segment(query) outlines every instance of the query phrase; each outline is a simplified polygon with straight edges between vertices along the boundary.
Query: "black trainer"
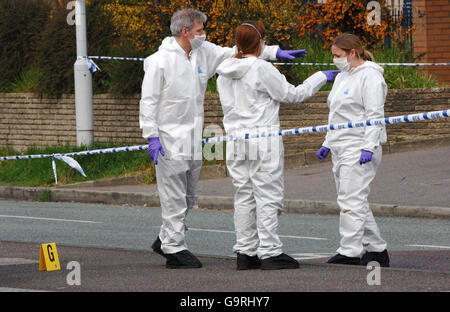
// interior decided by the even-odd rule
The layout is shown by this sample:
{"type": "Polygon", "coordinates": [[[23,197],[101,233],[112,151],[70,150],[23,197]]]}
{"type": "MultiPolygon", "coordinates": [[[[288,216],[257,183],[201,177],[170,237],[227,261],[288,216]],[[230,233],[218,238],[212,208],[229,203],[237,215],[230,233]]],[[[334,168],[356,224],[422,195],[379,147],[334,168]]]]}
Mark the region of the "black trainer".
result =
{"type": "Polygon", "coordinates": [[[299,268],[299,262],[293,258],[283,253],[279,255],[261,260],[261,269],[264,270],[269,270],[290,269],[294,269],[299,268]]]}
{"type": "Polygon", "coordinates": [[[166,264],[166,268],[174,269],[181,268],[201,268],[202,266],[201,262],[189,251],[187,250],[182,250],[182,251],[172,254],[165,254],[166,260],[167,258],[166,264]]]}
{"type": "Polygon", "coordinates": [[[368,262],[375,261],[379,263],[381,267],[389,267],[390,260],[389,257],[387,250],[385,249],[384,251],[380,252],[366,252],[362,257],[359,263],[361,265],[367,266],[368,262]]]}
{"type": "Polygon", "coordinates": [[[151,247],[152,247],[153,251],[159,254],[164,257],[166,257],[166,256],[162,250],[161,247],[161,241],[159,237],[159,235],[156,240],[154,242],[151,247]]]}
{"type": "Polygon", "coordinates": [[[238,253],[237,256],[237,270],[245,270],[258,269],[261,267],[261,263],[260,259],[256,256],[250,256],[243,254],[238,253]]]}
{"type": "Polygon", "coordinates": [[[336,254],[336,255],[330,258],[327,262],[328,263],[337,264],[341,264],[358,265],[360,262],[360,258],[358,257],[348,257],[340,254],[336,254]]]}

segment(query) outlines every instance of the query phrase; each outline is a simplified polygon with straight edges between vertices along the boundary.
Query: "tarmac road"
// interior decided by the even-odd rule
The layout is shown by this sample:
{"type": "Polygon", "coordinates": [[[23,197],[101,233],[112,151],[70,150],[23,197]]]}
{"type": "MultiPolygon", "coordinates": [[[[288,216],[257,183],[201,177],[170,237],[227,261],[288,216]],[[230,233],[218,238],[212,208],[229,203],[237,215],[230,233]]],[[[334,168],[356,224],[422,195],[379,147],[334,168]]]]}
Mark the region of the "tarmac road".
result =
{"type": "Polygon", "coordinates": [[[146,291],[231,292],[252,291],[258,292],[277,291],[287,292],[295,291],[450,291],[450,230],[447,220],[410,218],[377,218],[383,237],[388,241],[391,258],[391,268],[381,268],[381,285],[367,285],[367,268],[357,266],[340,266],[324,264],[328,257],[334,254],[338,243],[338,216],[286,214],[280,218],[280,230],[285,252],[301,261],[301,269],[269,272],[259,270],[242,272],[236,271],[232,250],[234,237],[231,211],[193,210],[188,216],[187,242],[191,251],[200,256],[204,266],[197,270],[169,270],[164,267],[164,259],[150,251],[150,245],[156,237],[160,223],[160,209],[143,207],[68,203],[51,203],[0,201],[0,288],[6,291],[19,290],[74,291],[146,291]],[[61,263],[61,270],[57,272],[38,272],[39,243],[56,242],[61,263]],[[70,261],[80,262],[82,281],[80,286],[67,286],[66,278],[69,271],[65,268],[70,261]]]}

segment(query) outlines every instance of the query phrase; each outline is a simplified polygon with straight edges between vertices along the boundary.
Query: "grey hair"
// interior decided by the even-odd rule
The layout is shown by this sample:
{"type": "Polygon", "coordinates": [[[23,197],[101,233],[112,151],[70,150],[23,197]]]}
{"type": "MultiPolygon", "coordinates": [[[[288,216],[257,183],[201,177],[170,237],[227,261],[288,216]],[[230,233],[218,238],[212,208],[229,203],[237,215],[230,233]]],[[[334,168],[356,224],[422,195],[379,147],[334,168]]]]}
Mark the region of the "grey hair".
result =
{"type": "Polygon", "coordinates": [[[191,8],[187,8],[179,10],[172,16],[171,21],[170,28],[172,35],[176,37],[180,36],[183,28],[187,28],[189,31],[193,28],[195,20],[198,20],[204,23],[208,20],[205,14],[201,12],[191,8]]]}

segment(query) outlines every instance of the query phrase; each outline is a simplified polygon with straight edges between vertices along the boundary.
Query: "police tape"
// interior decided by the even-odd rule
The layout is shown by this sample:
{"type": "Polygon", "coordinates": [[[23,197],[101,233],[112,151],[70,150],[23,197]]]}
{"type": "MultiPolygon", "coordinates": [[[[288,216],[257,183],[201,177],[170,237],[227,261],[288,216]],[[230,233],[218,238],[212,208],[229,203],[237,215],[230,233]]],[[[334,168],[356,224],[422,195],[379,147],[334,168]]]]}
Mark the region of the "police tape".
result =
{"type": "MultiPolygon", "coordinates": [[[[364,120],[360,121],[325,125],[291,129],[257,133],[246,133],[237,136],[231,135],[203,139],[201,143],[215,143],[251,139],[263,137],[280,136],[303,134],[320,132],[335,131],[350,128],[359,128],[363,127],[387,125],[399,123],[412,122],[445,118],[448,118],[450,114],[450,109],[445,110],[398,116],[375,119],[364,120]]],[[[86,175],[78,162],[71,157],[76,156],[92,155],[146,150],[149,145],[137,145],[133,146],[118,147],[67,153],[40,154],[30,155],[1,156],[0,160],[16,160],[25,159],[52,158],[52,167],[55,179],[57,185],[56,159],[64,162],[79,172],[86,177],[86,175]]]]}
{"type": "Polygon", "coordinates": [[[281,136],[312,133],[332,131],[353,128],[358,128],[370,126],[378,126],[409,122],[414,122],[426,120],[445,118],[449,117],[450,113],[450,109],[430,112],[382,118],[365,120],[354,122],[350,122],[317,126],[274,131],[255,133],[245,133],[238,135],[232,135],[202,139],[202,143],[214,143],[232,141],[242,140],[265,137],[281,136]]]}
{"type": "MultiPolygon", "coordinates": [[[[378,65],[383,66],[410,66],[414,67],[419,66],[450,66],[450,62],[443,62],[441,63],[377,63],[378,65]]],[[[144,61],[146,58],[128,57],[124,57],[102,56],[85,56],[77,58],[80,59],[84,58],[88,59],[111,60],[139,61],[144,61]]],[[[291,66],[295,65],[304,66],[336,66],[332,63],[317,63],[313,62],[307,63],[308,62],[302,63],[290,63],[272,62],[273,65],[282,65],[280,66],[286,65],[291,66]]]]}

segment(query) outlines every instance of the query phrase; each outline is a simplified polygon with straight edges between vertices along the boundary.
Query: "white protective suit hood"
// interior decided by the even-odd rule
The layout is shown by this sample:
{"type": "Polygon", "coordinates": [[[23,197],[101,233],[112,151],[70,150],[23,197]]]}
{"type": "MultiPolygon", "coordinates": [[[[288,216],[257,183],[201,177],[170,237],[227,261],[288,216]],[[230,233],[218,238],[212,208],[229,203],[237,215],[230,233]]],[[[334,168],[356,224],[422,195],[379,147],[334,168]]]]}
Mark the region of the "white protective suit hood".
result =
{"type": "Polygon", "coordinates": [[[357,67],[350,70],[349,72],[354,73],[356,73],[360,71],[365,70],[368,68],[371,68],[377,70],[382,75],[384,74],[384,70],[381,66],[374,62],[370,61],[365,61],[363,64],[357,67]]]}
{"type": "Polygon", "coordinates": [[[241,79],[250,69],[257,59],[256,57],[249,57],[247,58],[239,59],[235,58],[231,58],[224,61],[217,69],[217,73],[220,75],[230,79],[241,79]]]}

